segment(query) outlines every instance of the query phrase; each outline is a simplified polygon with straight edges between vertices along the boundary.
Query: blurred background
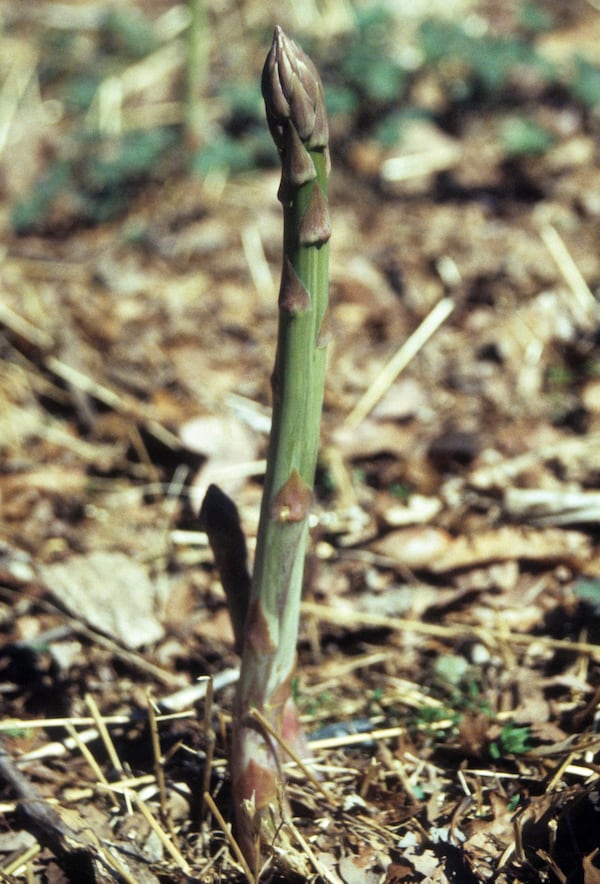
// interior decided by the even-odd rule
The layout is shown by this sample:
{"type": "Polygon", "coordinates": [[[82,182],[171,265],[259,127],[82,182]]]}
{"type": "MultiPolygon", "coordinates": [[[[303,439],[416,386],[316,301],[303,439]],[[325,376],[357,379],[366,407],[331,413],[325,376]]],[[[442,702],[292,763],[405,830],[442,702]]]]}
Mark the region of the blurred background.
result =
{"type": "MultiPolygon", "coordinates": [[[[60,2],[0,2],[0,220],[3,230],[0,315],[1,398],[8,431],[0,442],[8,470],[52,461],[101,474],[166,478],[186,452],[202,461],[244,439],[225,459],[252,462],[263,455],[269,408],[281,236],[278,159],[264,120],[259,78],[276,19],[311,54],[322,74],[330,118],[332,163],[331,202],[335,226],[331,252],[332,340],[323,434],[351,466],[367,511],[374,507],[370,493],[392,489],[401,498],[438,489],[446,476],[471,465],[490,447],[510,454],[563,433],[591,434],[600,423],[597,294],[600,284],[600,10],[595,0],[509,0],[503,1],[308,0],[303,4],[217,1],[60,2]],[[393,377],[377,423],[355,421],[354,407],[392,355],[445,296],[452,314],[398,386],[393,377]],[[253,432],[251,444],[238,421],[253,432]]],[[[18,506],[7,533],[23,540],[18,506]]],[[[38,534],[52,536],[42,511],[38,534]]]]}
{"type": "Polygon", "coordinates": [[[388,183],[422,176],[424,162],[440,173],[457,164],[456,150],[444,137],[467,138],[474,155],[473,179],[492,174],[488,166],[547,153],[574,135],[597,131],[600,88],[597,5],[591,0],[509,0],[501,4],[471,0],[403,2],[399,0],[309,0],[302,4],[191,0],[186,4],[144,0],[136,3],[25,2],[0,4],[2,30],[0,149],[4,221],[15,234],[59,233],[75,225],[101,223],[127,211],[130,201],[146,185],[178,174],[228,176],[276,165],[275,152],[264,126],[259,84],[260,69],[276,20],[315,57],[325,83],[337,157],[361,173],[388,183]],[[402,149],[403,142],[422,156],[393,162],[388,155],[402,149]]]}
{"type": "MultiPolygon", "coordinates": [[[[596,856],[599,838],[591,809],[585,825],[564,814],[564,794],[582,811],[598,792],[588,741],[596,712],[600,674],[592,642],[600,641],[600,313],[600,0],[140,0],[136,2],[0,0],[0,620],[3,711],[12,717],[86,714],[83,696],[94,689],[104,712],[147,708],[149,686],[155,694],[237,667],[225,600],[196,512],[209,480],[235,497],[252,554],[269,425],[282,237],[278,158],[265,124],[259,79],[276,21],[310,54],[322,74],[331,127],[331,339],[306,595],[300,658],[300,707],[311,731],[347,718],[410,729],[382,758],[376,784],[371,746],[354,754],[363,820],[375,821],[350,849],[385,839],[385,863],[417,843],[439,851],[421,876],[430,879],[447,847],[438,834],[460,824],[469,837],[451,848],[469,864],[453,867],[448,880],[482,880],[524,849],[514,810],[538,799],[530,818],[542,820],[526,856],[535,867],[562,841],[559,872],[578,862],[573,832],[585,837],[578,854],[596,856]],[[554,744],[518,771],[530,739],[554,744]],[[480,779],[481,767],[502,757],[509,776],[480,779]],[[82,622],[116,641],[113,649],[79,633],[82,622]],[[142,649],[144,666],[123,655],[122,648],[142,649]],[[467,793],[463,758],[476,763],[467,793]],[[424,630],[388,627],[399,616],[424,630]],[[399,355],[402,372],[385,370],[399,355]]],[[[339,830],[313,825],[319,850],[334,855],[359,817],[341,778],[339,830]]],[[[20,728],[10,749],[15,756],[53,737],[20,728]]],[[[183,737],[191,746],[204,745],[192,722],[183,737]]],[[[54,772],[47,777],[47,795],[63,788],[54,772]]],[[[150,756],[132,736],[131,758],[150,756]]],[[[218,753],[226,757],[225,726],[219,725],[218,753]]],[[[62,770],[67,779],[79,773],[72,756],[62,770]]],[[[14,850],[12,817],[2,850],[14,850]]],[[[344,881],[366,880],[363,865],[344,881]]],[[[231,691],[218,700],[227,716],[231,691]]]]}

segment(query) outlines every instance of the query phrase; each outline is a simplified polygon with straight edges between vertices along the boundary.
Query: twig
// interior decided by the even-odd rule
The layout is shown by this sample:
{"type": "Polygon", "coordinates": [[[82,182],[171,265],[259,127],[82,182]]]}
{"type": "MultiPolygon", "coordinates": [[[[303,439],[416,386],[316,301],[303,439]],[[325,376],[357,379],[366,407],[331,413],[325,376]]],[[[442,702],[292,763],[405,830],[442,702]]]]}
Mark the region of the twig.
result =
{"type": "Polygon", "coordinates": [[[305,838],[294,824],[292,820],[286,820],[284,823],[285,827],[290,831],[308,858],[313,867],[322,880],[328,884],[340,884],[341,880],[336,874],[332,874],[319,860],[305,838]]]}
{"type": "Polygon", "coordinates": [[[48,846],[57,857],[79,855],[91,866],[91,854],[93,847],[80,841],[79,836],[67,825],[45,799],[41,797],[38,791],[16,767],[6,751],[0,745],[0,780],[10,786],[19,800],[17,807],[25,822],[26,827],[44,846],[48,846]]]}
{"type": "Polygon", "coordinates": [[[375,406],[401,373],[418,353],[429,339],[454,310],[455,304],[451,298],[447,297],[440,300],[380,372],[346,418],[344,424],[350,428],[356,428],[375,406]]]}
{"type": "Polygon", "coordinates": [[[167,429],[154,420],[141,414],[139,407],[104,385],[100,384],[84,373],[70,366],[53,356],[49,356],[44,361],[45,366],[53,373],[68,383],[89,394],[117,412],[141,421],[147,431],[168,448],[176,450],[182,447],[179,439],[167,429]]]}
{"type": "Polygon", "coordinates": [[[169,809],[164,769],[164,757],[162,753],[158,728],[156,711],[154,705],[151,695],[150,688],[146,692],[147,706],[153,755],[155,776],[158,788],[160,808],[163,821],[167,828],[172,839],[175,843],[176,838],[173,826],[173,823],[169,809]]]}
{"type": "Polygon", "coordinates": [[[191,875],[191,870],[187,862],[178,849],[173,843],[168,835],[160,826],[144,802],[136,792],[129,792],[129,796],[133,798],[138,808],[167,851],[186,875],[191,875]]]}
{"type": "Polygon", "coordinates": [[[108,782],[96,759],[82,739],[70,721],[66,723],[65,728],[71,737],[78,749],[85,759],[93,772],[98,782],[108,786],[108,782]]]}
{"type": "Polygon", "coordinates": [[[540,231],[540,235],[574,297],[578,308],[579,319],[583,325],[589,325],[598,309],[598,303],[561,237],[554,227],[549,224],[543,226],[540,231]]]}
{"type": "Polygon", "coordinates": [[[225,820],[215,803],[211,795],[207,792],[204,796],[204,802],[209,808],[213,816],[214,816],[223,832],[227,841],[235,855],[237,860],[241,866],[249,884],[257,884],[256,876],[252,873],[239,845],[233,836],[231,831],[231,827],[225,820]]]}
{"type": "Polygon", "coordinates": [[[452,640],[461,637],[476,638],[489,646],[495,647],[499,644],[508,643],[527,647],[540,644],[549,649],[586,654],[597,660],[600,659],[600,646],[592,643],[551,638],[546,636],[535,636],[508,631],[495,631],[486,627],[479,627],[466,624],[454,624],[449,627],[406,618],[397,618],[371,614],[362,611],[358,612],[346,611],[341,619],[339,611],[309,602],[303,602],[302,611],[325,622],[340,624],[343,618],[343,625],[354,628],[369,626],[396,631],[409,631],[452,640]]]}
{"type": "Polygon", "coordinates": [[[106,725],[102,717],[99,709],[94,699],[90,694],[86,694],[85,701],[103,742],[114,770],[123,773],[124,769],[106,725]]]}
{"type": "Polygon", "coordinates": [[[600,493],[591,491],[574,491],[570,490],[508,487],[505,493],[503,502],[504,508],[509,514],[518,516],[536,524],[544,526],[600,522],[600,493]]]}
{"type": "MultiPolygon", "coordinates": [[[[126,649],[113,640],[85,625],[78,619],[65,614],[60,608],[43,598],[31,599],[37,607],[54,614],[67,624],[79,635],[83,636],[95,644],[109,650],[114,657],[137,669],[150,677],[171,688],[180,688],[182,684],[182,678],[167,671],[147,660],[139,654],[126,649]]],[[[23,598],[24,592],[22,588],[17,591],[3,586],[0,589],[0,595],[12,601],[23,598]]]]}
{"type": "Polygon", "coordinates": [[[294,750],[281,736],[265,717],[256,709],[252,709],[249,714],[251,718],[257,721],[260,725],[280,746],[302,771],[306,777],[317,790],[324,796],[327,801],[331,801],[331,798],[325,789],[305,762],[299,756],[294,750]]]}
{"type": "Polygon", "coordinates": [[[0,869],[0,880],[10,880],[11,876],[19,874],[22,867],[25,866],[41,852],[41,846],[37,843],[31,845],[27,848],[18,856],[8,860],[0,869]]]}
{"type": "Polygon", "coordinates": [[[0,322],[12,331],[42,352],[42,365],[50,372],[82,392],[89,394],[119,413],[139,421],[151,435],[171,450],[178,450],[181,446],[179,438],[153,419],[146,416],[138,404],[120,395],[106,386],[97,382],[89,376],[52,355],[48,355],[46,351],[50,350],[54,342],[50,336],[8,307],[0,305],[0,322]]]}
{"type": "Polygon", "coordinates": [[[199,815],[200,822],[203,819],[205,807],[205,801],[204,796],[209,793],[210,784],[216,739],[216,735],[212,725],[212,710],[214,686],[213,679],[208,677],[206,687],[207,687],[204,711],[203,727],[203,731],[205,735],[205,753],[203,777],[203,784],[199,815]]]}

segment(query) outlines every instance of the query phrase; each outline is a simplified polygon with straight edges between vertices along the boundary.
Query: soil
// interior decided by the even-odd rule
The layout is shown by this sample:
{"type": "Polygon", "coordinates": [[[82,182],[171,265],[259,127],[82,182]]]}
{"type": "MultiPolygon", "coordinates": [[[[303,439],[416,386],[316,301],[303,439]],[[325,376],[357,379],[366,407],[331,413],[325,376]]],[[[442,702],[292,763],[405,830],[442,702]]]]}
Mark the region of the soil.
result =
{"type": "MultiPolygon", "coordinates": [[[[459,98],[448,84],[468,82],[448,61],[447,68],[415,64],[403,100],[422,109],[394,145],[374,137],[383,105],[332,115],[331,343],[298,657],[297,703],[313,746],[315,778],[289,764],[291,856],[274,848],[259,879],[352,882],[596,882],[600,880],[598,704],[600,700],[600,169],[600,105],[520,68],[500,94],[459,98]],[[503,127],[524,115],[550,138],[536,150],[514,150],[503,127]]],[[[48,33],[74,39],[78,62],[97,51],[102,32],[93,5],[0,3],[2,96],[0,206],[4,235],[0,265],[0,878],[10,881],[246,881],[231,841],[228,754],[232,702],[239,664],[224,595],[197,512],[207,486],[215,481],[235,499],[252,554],[256,531],[269,423],[281,238],[277,163],[260,160],[248,171],[192,174],[184,164],[198,132],[179,138],[154,170],[132,175],[112,194],[125,202],[104,220],[89,214],[78,136],[96,112],[107,129],[141,119],[183,121],[181,56],[152,56],[148,84],[115,100],[110,77],[136,66],[131,60],[105,72],[105,119],[94,103],[86,116],[68,104],[66,72],[50,77],[48,33]],[[60,186],[43,210],[15,230],[14,205],[40,191],[40,177],[69,160],[80,189],[60,186]]],[[[263,3],[207,3],[211,43],[202,126],[213,134],[229,122],[218,82],[258,82],[273,20],[263,3]]],[[[567,71],[577,56],[598,60],[600,11],[593,1],[548,2],[535,5],[551,19],[531,40],[543,57],[567,71]]],[[[283,12],[280,21],[326,71],[325,48],[347,33],[350,12],[341,2],[324,11],[283,12]]],[[[474,33],[520,34],[524,4],[475,2],[443,6],[474,33]]],[[[399,57],[413,58],[419,19],[391,7],[399,57]]],[[[136,7],[148,22],[162,21],[171,4],[147,0],[136,7]]]]}

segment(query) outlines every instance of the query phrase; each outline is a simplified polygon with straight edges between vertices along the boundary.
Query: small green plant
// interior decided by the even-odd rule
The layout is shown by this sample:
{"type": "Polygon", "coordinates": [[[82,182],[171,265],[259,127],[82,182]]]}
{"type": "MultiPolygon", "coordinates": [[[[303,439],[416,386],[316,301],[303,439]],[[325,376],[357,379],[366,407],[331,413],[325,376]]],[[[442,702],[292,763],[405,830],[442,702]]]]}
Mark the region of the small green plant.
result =
{"type": "Polygon", "coordinates": [[[587,580],[580,580],[574,585],[573,590],[575,596],[591,605],[594,609],[596,613],[600,613],[600,578],[587,580]]]}
{"type": "Polygon", "coordinates": [[[176,137],[172,129],[161,128],[132,132],[120,138],[108,139],[87,135],[78,139],[69,159],[60,159],[37,181],[33,189],[14,204],[11,215],[12,228],[19,234],[25,234],[46,226],[52,218],[55,229],[62,224],[69,225],[74,223],[95,224],[109,220],[125,210],[131,197],[140,185],[159,175],[163,163],[169,156],[176,137]]]}
{"type": "Polygon", "coordinates": [[[545,80],[550,81],[555,77],[554,67],[537,53],[529,41],[518,37],[506,37],[490,34],[475,36],[468,33],[460,24],[430,18],[422,24],[420,31],[420,43],[426,65],[437,67],[451,60],[455,62],[456,77],[448,83],[454,97],[467,101],[479,97],[487,100],[497,99],[511,83],[518,70],[529,69],[545,80]]]}
{"type": "Polygon", "coordinates": [[[506,755],[521,755],[527,752],[531,748],[530,743],[530,726],[520,726],[513,723],[507,723],[503,728],[497,741],[492,742],[489,747],[489,752],[492,759],[497,760],[506,755]]]}
{"type": "Polygon", "coordinates": [[[511,797],[507,804],[507,808],[510,812],[514,812],[518,807],[520,803],[521,799],[521,794],[517,793],[511,797]]]}
{"type": "Polygon", "coordinates": [[[393,58],[390,44],[392,20],[390,14],[380,5],[356,11],[356,27],[344,49],[338,68],[342,78],[360,97],[383,104],[400,100],[406,84],[406,72],[393,58]]]}
{"type": "Polygon", "coordinates": [[[542,154],[546,152],[554,144],[555,140],[553,135],[533,120],[523,116],[511,116],[504,121],[500,129],[501,140],[507,155],[513,157],[542,154]]]}
{"type": "Polygon", "coordinates": [[[420,707],[417,713],[414,720],[415,727],[422,731],[428,732],[429,730],[438,737],[443,733],[453,730],[460,721],[460,713],[449,706],[425,706],[420,707]],[[438,728],[432,729],[431,726],[444,721],[448,721],[448,730],[442,731],[438,728]]]}
{"type": "Polygon", "coordinates": [[[194,174],[203,176],[216,169],[222,170],[232,174],[249,171],[259,166],[273,166],[277,155],[272,142],[265,130],[262,115],[262,103],[260,90],[252,86],[233,83],[226,83],[219,92],[220,99],[228,109],[227,119],[223,121],[222,130],[198,149],[192,158],[191,167],[194,174]]]}
{"type": "Polygon", "coordinates": [[[596,108],[600,103],[600,68],[586,59],[579,56],[575,58],[573,76],[570,85],[572,95],[590,109],[596,108]]]}
{"type": "Polygon", "coordinates": [[[140,12],[133,7],[124,5],[120,8],[116,5],[109,8],[103,17],[102,28],[102,48],[107,55],[118,56],[126,56],[132,60],[141,59],[158,48],[159,42],[149,20],[140,12]]]}
{"type": "Polygon", "coordinates": [[[328,708],[331,709],[334,699],[330,693],[326,692],[322,692],[316,697],[310,699],[302,705],[303,712],[308,715],[314,718],[328,708]]]}
{"type": "Polygon", "coordinates": [[[21,234],[32,230],[47,216],[52,204],[57,198],[69,185],[71,178],[71,170],[68,162],[60,161],[53,165],[49,171],[40,178],[32,190],[14,204],[11,214],[11,224],[16,233],[21,234]]]}
{"type": "Polygon", "coordinates": [[[393,16],[379,4],[368,8],[355,11],[355,27],[328,47],[327,60],[323,73],[327,84],[327,111],[334,117],[337,113],[371,117],[374,110],[382,110],[399,104],[405,92],[408,81],[407,72],[394,56],[393,27],[393,16]]]}
{"type": "Polygon", "coordinates": [[[519,23],[525,31],[534,34],[546,31],[553,27],[555,20],[553,16],[546,10],[540,7],[537,3],[531,2],[524,2],[518,10],[518,15],[519,23]]]}

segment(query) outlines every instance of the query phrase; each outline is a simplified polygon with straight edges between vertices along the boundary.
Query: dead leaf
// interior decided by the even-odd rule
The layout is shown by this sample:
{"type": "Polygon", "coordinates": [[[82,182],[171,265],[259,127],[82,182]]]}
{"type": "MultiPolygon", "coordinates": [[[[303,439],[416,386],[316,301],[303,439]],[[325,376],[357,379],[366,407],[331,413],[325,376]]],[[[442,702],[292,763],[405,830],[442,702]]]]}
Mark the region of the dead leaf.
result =
{"type": "Polygon", "coordinates": [[[461,744],[461,748],[468,754],[472,756],[479,757],[483,756],[490,742],[489,737],[490,717],[484,713],[466,712],[463,716],[458,728],[461,744]]]}
{"type": "Polygon", "coordinates": [[[374,866],[378,864],[376,858],[370,851],[356,855],[347,855],[339,860],[338,866],[338,870],[341,877],[345,884],[376,884],[380,878],[380,873],[369,870],[374,866]]]}
{"type": "Polygon", "coordinates": [[[442,529],[431,526],[412,526],[389,533],[372,545],[372,549],[379,554],[387,556],[396,562],[409,568],[429,568],[439,558],[443,556],[452,540],[450,534],[442,529]]]}
{"type": "Polygon", "coordinates": [[[409,859],[414,865],[416,871],[425,877],[426,880],[438,884],[448,884],[448,878],[440,864],[440,857],[430,849],[426,849],[421,853],[410,853],[409,859]]]}
{"type": "Polygon", "coordinates": [[[386,876],[384,884],[400,884],[400,882],[408,881],[412,880],[414,873],[414,868],[410,865],[403,863],[390,863],[386,871],[386,876]]]}
{"type": "Polygon", "coordinates": [[[492,790],[489,794],[489,801],[492,813],[492,819],[473,819],[462,827],[467,837],[463,849],[470,864],[474,868],[484,865],[494,867],[507,846],[514,842],[513,812],[509,809],[507,799],[492,790]]]}
{"type": "Polygon", "coordinates": [[[154,613],[156,597],[155,588],[146,570],[142,565],[120,552],[95,551],[86,555],[74,556],[63,562],[47,565],[40,568],[42,579],[59,602],[74,616],[84,621],[90,626],[117,640],[129,648],[133,649],[156,642],[163,636],[164,630],[154,613]]]}
{"type": "Polygon", "coordinates": [[[372,417],[378,420],[402,420],[412,416],[428,407],[429,401],[425,388],[413,378],[403,378],[393,384],[372,411],[372,417]]]}
{"type": "Polygon", "coordinates": [[[600,884],[600,869],[592,863],[597,856],[599,850],[597,849],[590,854],[583,857],[584,884],[600,884]]]}
{"type": "Polygon", "coordinates": [[[342,424],[332,434],[332,443],[349,459],[367,458],[385,452],[407,451],[413,443],[411,433],[405,428],[389,421],[382,422],[367,418],[360,423],[358,427],[352,427],[342,424]]]}
{"type": "Polygon", "coordinates": [[[405,503],[401,503],[391,495],[387,496],[382,494],[378,509],[378,513],[383,521],[388,527],[394,528],[410,525],[427,523],[438,514],[443,507],[440,498],[412,493],[405,503]]]}
{"type": "Polygon", "coordinates": [[[437,573],[483,564],[487,562],[517,559],[547,562],[564,562],[575,566],[584,564],[591,555],[592,547],[590,539],[582,532],[557,529],[533,530],[511,526],[507,526],[494,530],[484,531],[477,535],[456,537],[430,565],[431,570],[437,573]]]}
{"type": "Polygon", "coordinates": [[[185,447],[190,451],[204,456],[206,461],[195,478],[191,490],[192,505],[195,511],[199,509],[208,487],[213,482],[230,494],[234,493],[248,476],[243,469],[236,469],[255,460],[257,456],[259,440],[246,424],[231,415],[205,415],[190,420],[180,428],[179,435],[185,447]]]}

